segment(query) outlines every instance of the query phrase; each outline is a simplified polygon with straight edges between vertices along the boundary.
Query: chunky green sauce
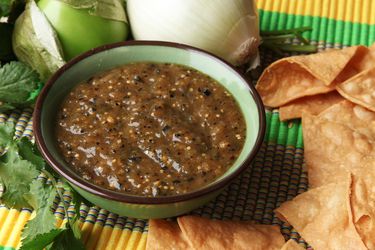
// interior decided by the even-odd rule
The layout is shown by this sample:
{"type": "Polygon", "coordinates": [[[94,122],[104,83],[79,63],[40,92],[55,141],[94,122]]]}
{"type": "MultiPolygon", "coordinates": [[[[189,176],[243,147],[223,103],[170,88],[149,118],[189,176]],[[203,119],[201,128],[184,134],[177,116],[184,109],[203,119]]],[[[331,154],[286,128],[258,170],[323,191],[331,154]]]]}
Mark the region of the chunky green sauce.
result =
{"type": "Polygon", "coordinates": [[[171,64],[135,63],[120,67],[96,76],[74,88],[61,105],[56,126],[56,134],[59,148],[66,161],[85,179],[103,187],[131,194],[145,196],[164,196],[184,193],[198,189],[212,182],[224,173],[238,157],[244,144],[246,128],[242,113],[233,97],[220,85],[211,78],[193,69],[178,65],[171,64]]]}

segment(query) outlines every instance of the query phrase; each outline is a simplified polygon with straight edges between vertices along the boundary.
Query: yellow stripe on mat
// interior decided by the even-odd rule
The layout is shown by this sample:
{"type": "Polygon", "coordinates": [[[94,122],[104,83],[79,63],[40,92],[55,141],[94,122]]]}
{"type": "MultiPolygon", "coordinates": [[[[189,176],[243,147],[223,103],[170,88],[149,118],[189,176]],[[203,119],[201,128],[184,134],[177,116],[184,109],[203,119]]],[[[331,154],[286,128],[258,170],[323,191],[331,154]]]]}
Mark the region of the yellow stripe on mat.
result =
{"type": "Polygon", "coordinates": [[[140,241],[139,239],[138,245],[136,249],[137,250],[145,250],[146,246],[147,237],[147,233],[142,233],[141,236],[140,241]]]}
{"type": "Polygon", "coordinates": [[[0,231],[1,233],[1,228],[3,228],[3,224],[5,223],[5,219],[8,215],[9,211],[9,209],[6,209],[8,208],[2,206],[1,208],[0,206],[0,231]]]}
{"type": "Polygon", "coordinates": [[[131,234],[132,234],[132,232],[128,230],[124,229],[126,230],[123,230],[117,244],[117,246],[115,250],[122,250],[126,248],[124,247],[126,247],[131,234]]]}
{"type": "Polygon", "coordinates": [[[96,248],[94,249],[101,250],[105,250],[107,245],[114,230],[113,228],[115,223],[115,220],[117,216],[116,214],[110,213],[107,218],[107,220],[106,220],[102,231],[99,239],[96,245],[96,248]]]}
{"type": "Polygon", "coordinates": [[[88,240],[93,229],[96,219],[98,211],[98,208],[96,207],[91,207],[84,222],[81,229],[82,233],[82,240],[86,245],[86,243],[88,240]]]}
{"type": "Polygon", "coordinates": [[[128,242],[125,249],[127,250],[131,250],[136,249],[137,246],[141,238],[142,234],[142,233],[137,231],[133,231],[131,234],[128,242]]]}
{"type": "Polygon", "coordinates": [[[15,225],[20,212],[19,211],[15,209],[11,209],[8,214],[2,227],[0,230],[0,246],[6,246],[7,241],[15,225]]]}
{"type": "Polygon", "coordinates": [[[85,245],[87,250],[94,250],[103,230],[103,226],[107,216],[108,213],[109,212],[104,209],[100,209],[95,225],[94,225],[90,234],[90,236],[85,245]]]}
{"type": "Polygon", "coordinates": [[[375,1],[373,0],[319,0],[277,0],[273,1],[267,0],[257,0],[257,4],[258,8],[263,10],[268,11],[297,15],[316,16],[345,21],[375,25],[375,1]],[[330,8],[330,12],[326,10],[330,8]]]}
{"type": "Polygon", "coordinates": [[[125,218],[122,217],[118,217],[114,226],[114,228],[106,246],[105,250],[111,250],[116,249],[116,247],[118,244],[120,238],[123,231],[122,229],[124,224],[125,224],[125,218]]]}
{"type": "MultiPolygon", "coordinates": [[[[147,234],[136,230],[132,231],[136,221],[135,219],[119,217],[115,214],[109,213],[102,208],[99,212],[97,207],[95,207],[90,209],[85,220],[81,225],[82,235],[87,250],[112,250],[116,249],[120,250],[124,249],[131,250],[144,250],[146,246],[147,234]],[[125,229],[123,227],[125,223],[125,229]]],[[[20,238],[22,230],[29,219],[35,216],[35,214],[26,209],[20,211],[15,209],[8,209],[5,207],[0,207],[0,246],[3,246],[15,248],[20,247],[20,238]]],[[[66,218],[62,219],[60,214],[55,213],[57,220],[57,226],[62,227],[66,222],[66,218]]],[[[61,207],[56,209],[61,211],[61,207]]]]}
{"type": "Polygon", "coordinates": [[[16,248],[20,243],[20,239],[22,230],[29,219],[31,215],[30,211],[24,210],[22,210],[19,215],[14,227],[11,233],[10,234],[6,244],[4,245],[16,248]]]}
{"type": "Polygon", "coordinates": [[[15,248],[19,245],[21,233],[26,223],[31,217],[31,212],[26,209],[19,211],[15,209],[8,209],[4,207],[0,207],[0,246],[5,246],[15,248]]]}
{"type": "Polygon", "coordinates": [[[111,250],[115,249],[119,241],[121,234],[123,231],[122,229],[118,228],[114,228],[107,243],[105,250],[111,250]]]}

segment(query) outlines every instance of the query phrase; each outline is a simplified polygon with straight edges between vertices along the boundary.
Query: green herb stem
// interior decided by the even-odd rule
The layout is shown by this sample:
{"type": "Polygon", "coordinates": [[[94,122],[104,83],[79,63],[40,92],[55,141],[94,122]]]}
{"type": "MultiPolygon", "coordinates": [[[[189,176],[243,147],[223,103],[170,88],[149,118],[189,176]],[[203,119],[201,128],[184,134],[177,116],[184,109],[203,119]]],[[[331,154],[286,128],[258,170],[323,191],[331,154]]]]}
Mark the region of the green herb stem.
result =
{"type": "Polygon", "coordinates": [[[283,55],[283,52],[289,52],[308,53],[313,53],[317,51],[317,47],[314,45],[295,45],[293,44],[279,43],[265,42],[261,45],[264,47],[272,50],[278,54],[283,55]]]}
{"type": "Polygon", "coordinates": [[[311,45],[307,39],[303,37],[302,33],[306,31],[310,31],[313,29],[310,27],[300,27],[300,28],[280,30],[276,31],[271,31],[261,32],[262,40],[262,46],[271,50],[280,55],[283,55],[283,52],[291,52],[308,53],[312,53],[317,51],[317,47],[315,45],[311,45]],[[290,41],[296,39],[301,44],[291,44],[290,41]]]}
{"type": "Polygon", "coordinates": [[[298,45],[288,44],[284,44],[279,48],[283,51],[288,52],[299,52],[312,53],[316,52],[317,49],[315,45],[298,45]]]}

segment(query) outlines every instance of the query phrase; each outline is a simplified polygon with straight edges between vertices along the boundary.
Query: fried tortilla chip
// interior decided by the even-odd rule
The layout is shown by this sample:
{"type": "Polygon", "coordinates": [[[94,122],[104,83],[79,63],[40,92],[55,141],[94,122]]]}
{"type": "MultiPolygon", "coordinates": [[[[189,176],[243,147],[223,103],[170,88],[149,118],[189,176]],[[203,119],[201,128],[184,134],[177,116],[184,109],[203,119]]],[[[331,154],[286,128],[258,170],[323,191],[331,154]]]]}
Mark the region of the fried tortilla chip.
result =
{"type": "Polygon", "coordinates": [[[308,71],[318,79],[323,81],[326,85],[330,85],[335,82],[340,82],[347,79],[356,74],[360,72],[359,66],[365,56],[368,55],[369,50],[367,47],[359,45],[361,46],[354,46],[341,49],[333,49],[324,51],[319,53],[301,56],[298,56],[293,60],[300,65],[308,71]]]}
{"type": "Polygon", "coordinates": [[[333,122],[318,116],[306,115],[304,114],[302,118],[302,124],[304,144],[304,155],[307,168],[310,187],[318,187],[330,183],[343,181],[349,173],[357,174],[361,174],[366,171],[375,171],[375,143],[367,136],[343,124],[333,122]]]}
{"type": "Polygon", "coordinates": [[[278,60],[269,66],[263,73],[259,79],[256,87],[261,96],[263,101],[266,106],[275,107],[279,107],[299,98],[306,96],[310,96],[320,94],[327,93],[333,90],[336,84],[342,82],[351,77],[359,72],[358,66],[362,59],[368,52],[368,48],[361,46],[356,46],[338,50],[330,50],[315,54],[300,56],[294,56],[278,60]]]}
{"type": "Polygon", "coordinates": [[[284,239],[277,226],[265,225],[259,225],[243,221],[228,221],[210,220],[205,218],[194,216],[184,216],[178,218],[178,223],[185,236],[189,241],[193,249],[200,250],[211,249],[219,250],[223,249],[227,250],[229,249],[238,250],[245,249],[250,250],[255,249],[259,250],[263,249],[272,250],[280,249],[284,243],[284,239]]]}
{"type": "Polygon", "coordinates": [[[363,250],[367,249],[357,231],[353,223],[350,202],[350,194],[351,178],[349,174],[346,179],[340,183],[332,183],[316,188],[310,190],[297,196],[293,200],[283,203],[280,207],[275,210],[277,216],[283,220],[289,222],[312,247],[316,250],[338,249],[355,250],[363,250]]]}
{"type": "Polygon", "coordinates": [[[299,245],[295,240],[291,239],[289,240],[285,243],[281,249],[282,250],[304,250],[305,248],[299,245]]]}
{"type": "Polygon", "coordinates": [[[373,68],[366,70],[344,82],[337,85],[337,90],[342,96],[351,101],[358,104],[363,106],[375,112],[375,63],[373,68]]]}
{"type": "Polygon", "coordinates": [[[375,140],[375,113],[361,106],[345,100],[327,109],[318,115],[320,117],[333,122],[343,124],[360,133],[363,134],[372,140],[375,140]]]}
{"type": "Polygon", "coordinates": [[[296,100],[289,103],[284,106],[280,107],[279,110],[280,120],[283,121],[291,119],[300,118],[302,117],[302,113],[313,114],[311,115],[316,115],[335,104],[340,102],[344,100],[344,99],[337,91],[333,91],[328,93],[305,97],[296,100]]]}
{"type": "Polygon", "coordinates": [[[147,238],[146,249],[149,250],[182,250],[189,249],[189,245],[176,222],[169,221],[158,219],[149,220],[149,230],[147,238]]]}
{"type": "Polygon", "coordinates": [[[364,57],[359,65],[359,68],[361,71],[369,69],[374,67],[375,65],[375,42],[373,45],[369,47],[369,51],[368,52],[364,57]]]}
{"type": "Polygon", "coordinates": [[[330,86],[326,86],[323,82],[317,79],[312,75],[307,73],[305,69],[301,68],[298,64],[289,62],[284,59],[280,59],[283,61],[278,61],[270,66],[270,68],[266,69],[258,81],[256,87],[265,105],[271,107],[279,107],[299,98],[306,96],[310,96],[323,93],[327,93],[335,89],[334,85],[330,86]]]}
{"type": "Polygon", "coordinates": [[[366,246],[370,249],[375,249],[375,191],[374,187],[375,181],[375,173],[371,172],[367,172],[365,175],[357,176],[354,180],[352,186],[351,204],[353,213],[353,220],[358,232],[366,246]]]}
{"type": "Polygon", "coordinates": [[[327,183],[344,180],[347,173],[353,173],[354,179],[352,190],[351,202],[353,214],[353,222],[359,234],[366,245],[370,249],[375,249],[375,212],[375,130],[375,113],[372,112],[358,105],[345,101],[333,106],[320,114],[319,117],[309,116],[303,116],[303,129],[305,144],[305,160],[307,166],[310,186],[321,186],[327,183]]]}

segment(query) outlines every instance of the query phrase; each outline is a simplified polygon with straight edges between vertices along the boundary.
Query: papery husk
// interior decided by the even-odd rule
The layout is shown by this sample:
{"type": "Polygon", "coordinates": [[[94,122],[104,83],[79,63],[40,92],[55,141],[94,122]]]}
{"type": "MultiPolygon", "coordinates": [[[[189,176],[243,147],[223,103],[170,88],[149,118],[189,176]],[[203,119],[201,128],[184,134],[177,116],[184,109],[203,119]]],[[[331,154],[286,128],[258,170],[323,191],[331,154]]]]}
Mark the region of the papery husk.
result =
{"type": "Polygon", "coordinates": [[[69,5],[76,9],[87,9],[89,14],[112,20],[128,23],[126,15],[124,11],[122,11],[124,7],[121,1],[117,0],[57,0],[69,5]]]}
{"type": "Polygon", "coordinates": [[[41,80],[44,81],[66,62],[63,60],[61,46],[56,33],[44,15],[40,10],[34,1],[29,1],[26,6],[25,10],[17,20],[15,24],[13,35],[13,41],[12,43],[14,52],[19,60],[27,64],[39,73],[41,80]]]}

